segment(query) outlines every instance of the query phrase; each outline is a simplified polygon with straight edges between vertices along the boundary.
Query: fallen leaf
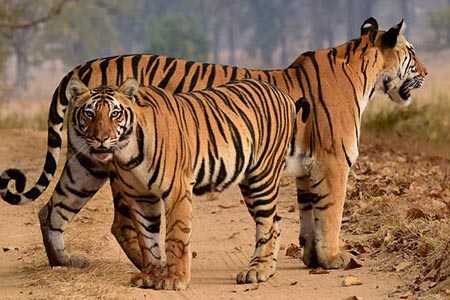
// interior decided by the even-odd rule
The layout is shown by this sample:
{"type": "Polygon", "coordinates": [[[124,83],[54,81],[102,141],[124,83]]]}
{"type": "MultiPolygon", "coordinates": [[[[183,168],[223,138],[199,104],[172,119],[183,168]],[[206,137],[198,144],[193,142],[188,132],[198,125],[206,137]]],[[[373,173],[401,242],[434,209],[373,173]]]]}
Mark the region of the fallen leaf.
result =
{"type": "Polygon", "coordinates": [[[311,269],[309,272],[309,274],[314,275],[322,275],[329,274],[329,271],[325,269],[321,268],[317,268],[315,269],[311,269]]]}
{"type": "Polygon", "coordinates": [[[420,243],[418,247],[416,252],[418,256],[425,257],[429,253],[430,247],[425,243],[420,243]]]}
{"type": "Polygon", "coordinates": [[[296,245],[291,243],[287,248],[286,250],[286,254],[284,255],[291,257],[297,258],[301,258],[302,257],[301,252],[302,252],[300,248],[296,245]]]}
{"type": "Polygon", "coordinates": [[[399,265],[394,266],[394,270],[395,272],[399,272],[406,269],[407,268],[412,265],[412,263],[408,261],[404,261],[398,264],[399,265]]]}
{"type": "Polygon", "coordinates": [[[358,243],[353,246],[357,249],[356,250],[359,254],[363,254],[368,252],[368,250],[362,245],[358,243]]]}
{"type": "Polygon", "coordinates": [[[426,216],[426,215],[421,209],[413,207],[413,208],[408,209],[407,214],[406,212],[406,217],[409,219],[416,219],[425,218],[426,216]]]}
{"type": "Polygon", "coordinates": [[[232,249],[232,253],[241,253],[242,251],[242,247],[238,246],[240,247],[235,247],[232,249]]]}
{"type": "Polygon", "coordinates": [[[288,212],[295,212],[295,210],[296,210],[294,205],[292,205],[288,208],[288,212]]]}
{"type": "Polygon", "coordinates": [[[350,258],[350,260],[344,268],[344,270],[347,270],[354,269],[362,267],[362,265],[357,262],[354,258],[350,258]]]}
{"type": "Polygon", "coordinates": [[[355,276],[351,275],[350,275],[348,276],[347,276],[343,279],[342,286],[347,287],[352,286],[361,285],[363,284],[360,279],[355,276]]]}

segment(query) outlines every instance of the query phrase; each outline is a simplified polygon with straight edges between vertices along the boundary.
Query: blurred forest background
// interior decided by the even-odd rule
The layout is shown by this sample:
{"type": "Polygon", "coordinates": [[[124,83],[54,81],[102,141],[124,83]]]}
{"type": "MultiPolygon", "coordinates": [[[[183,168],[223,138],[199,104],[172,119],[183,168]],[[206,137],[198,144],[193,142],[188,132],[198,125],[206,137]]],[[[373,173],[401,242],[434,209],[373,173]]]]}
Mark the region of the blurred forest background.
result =
{"type": "Polygon", "coordinates": [[[380,0],[365,1],[353,0],[260,0],[256,1],[240,0],[73,0],[0,0],[0,69],[3,81],[13,86],[15,96],[28,89],[29,81],[39,76],[39,70],[52,67],[52,74],[62,75],[75,66],[91,59],[103,56],[130,53],[155,53],[195,60],[257,68],[281,68],[286,66],[304,51],[340,44],[357,36],[362,21],[370,16],[376,17],[384,30],[406,18],[411,41],[419,48],[437,49],[450,46],[450,1],[380,0]]]}
{"type": "Polygon", "coordinates": [[[358,36],[361,24],[368,16],[375,16],[382,29],[388,29],[404,18],[407,23],[406,36],[416,47],[429,72],[425,87],[413,95],[417,101],[406,110],[400,110],[390,103],[370,108],[364,119],[366,128],[393,133],[415,132],[421,139],[450,141],[450,127],[449,120],[450,109],[448,89],[450,70],[450,19],[450,0],[419,1],[415,0],[238,0],[0,0],[0,128],[25,128],[42,129],[46,127],[48,101],[61,78],[75,66],[97,57],[134,53],[152,53],[195,60],[253,68],[282,68],[287,66],[304,51],[338,45],[358,36]]]}

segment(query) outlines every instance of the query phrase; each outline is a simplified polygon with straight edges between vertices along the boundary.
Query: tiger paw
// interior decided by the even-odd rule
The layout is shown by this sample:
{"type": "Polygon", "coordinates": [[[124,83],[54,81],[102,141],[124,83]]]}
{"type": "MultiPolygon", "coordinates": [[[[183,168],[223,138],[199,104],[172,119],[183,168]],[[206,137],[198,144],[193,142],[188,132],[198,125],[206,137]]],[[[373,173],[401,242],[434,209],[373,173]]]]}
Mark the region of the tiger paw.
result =
{"type": "Polygon", "coordinates": [[[71,256],[70,259],[70,265],[71,267],[80,268],[84,268],[88,266],[89,266],[89,261],[86,259],[82,257],[75,256],[71,256]]]}
{"type": "Polygon", "coordinates": [[[52,268],[57,267],[66,267],[83,268],[87,267],[89,264],[88,260],[82,257],[74,256],[70,257],[66,254],[60,255],[62,254],[58,253],[59,255],[55,256],[50,259],[50,264],[52,268]]]}
{"type": "Polygon", "coordinates": [[[142,273],[135,274],[131,279],[129,285],[133,287],[146,288],[154,288],[157,280],[158,280],[158,277],[153,274],[149,274],[140,272],[142,273]]]}
{"type": "Polygon", "coordinates": [[[238,274],[236,278],[236,282],[239,284],[253,283],[264,282],[274,275],[274,270],[270,269],[271,268],[263,269],[259,269],[251,268],[242,271],[238,274]]]}
{"type": "Polygon", "coordinates": [[[174,291],[182,290],[186,290],[189,285],[189,279],[185,276],[180,276],[173,274],[165,274],[160,277],[157,282],[155,286],[156,289],[165,290],[176,290],[174,291]]]}
{"type": "Polygon", "coordinates": [[[341,251],[336,255],[325,257],[319,258],[319,265],[324,268],[327,269],[338,269],[343,268],[349,263],[352,256],[349,252],[341,251]]]}

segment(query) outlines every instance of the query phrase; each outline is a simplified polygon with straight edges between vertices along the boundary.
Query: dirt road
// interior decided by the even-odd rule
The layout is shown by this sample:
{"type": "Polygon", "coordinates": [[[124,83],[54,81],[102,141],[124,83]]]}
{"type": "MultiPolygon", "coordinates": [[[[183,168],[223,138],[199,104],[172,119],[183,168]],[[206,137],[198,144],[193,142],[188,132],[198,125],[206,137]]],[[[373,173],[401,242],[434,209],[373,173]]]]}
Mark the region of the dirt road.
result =
{"type": "MultiPolygon", "coordinates": [[[[15,208],[0,200],[0,299],[274,299],[281,300],[286,299],[331,300],[357,296],[363,299],[388,299],[388,294],[398,285],[403,284],[401,279],[396,273],[375,271],[379,262],[363,255],[358,258],[364,267],[347,271],[332,271],[328,274],[318,275],[309,274],[301,260],[285,256],[285,250],[280,251],[277,273],[269,282],[257,285],[235,285],[235,276],[246,264],[252,253],[254,242],[254,225],[244,206],[240,201],[241,197],[235,187],[222,195],[220,200],[214,201],[195,198],[192,248],[197,254],[192,263],[192,281],[188,290],[181,292],[154,291],[128,287],[129,278],[137,271],[127,259],[110,233],[113,211],[109,187],[105,186],[70,225],[65,234],[66,248],[71,254],[86,257],[90,262],[89,267],[83,269],[61,268],[51,269],[48,264],[41,238],[37,212],[50,196],[49,192],[32,204],[15,208]],[[342,287],[343,276],[355,275],[363,282],[362,286],[342,287]]],[[[0,170],[10,167],[22,168],[33,181],[38,177],[44,159],[46,132],[14,131],[0,131],[0,170]]],[[[298,228],[298,212],[289,212],[295,200],[295,186],[291,183],[282,189],[282,197],[279,208],[282,219],[282,248],[286,248],[291,243],[297,244],[298,228]]],[[[344,232],[343,238],[350,241],[360,238],[344,232]]]]}

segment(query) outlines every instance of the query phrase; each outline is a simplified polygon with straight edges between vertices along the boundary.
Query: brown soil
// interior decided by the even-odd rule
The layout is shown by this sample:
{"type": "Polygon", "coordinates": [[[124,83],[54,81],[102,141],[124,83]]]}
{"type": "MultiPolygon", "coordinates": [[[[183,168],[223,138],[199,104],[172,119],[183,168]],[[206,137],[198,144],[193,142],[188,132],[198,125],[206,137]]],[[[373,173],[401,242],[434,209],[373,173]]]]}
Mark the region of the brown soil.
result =
{"type": "MultiPolygon", "coordinates": [[[[194,200],[194,217],[192,249],[198,254],[193,260],[191,285],[187,291],[179,292],[154,291],[128,287],[129,278],[137,271],[122,252],[110,232],[113,210],[109,187],[105,186],[70,225],[65,234],[66,247],[70,254],[86,257],[90,262],[90,266],[83,269],[61,268],[49,268],[41,238],[37,213],[40,208],[48,199],[54,183],[45,195],[32,204],[16,207],[0,201],[0,299],[281,299],[345,299],[354,295],[365,299],[388,299],[391,295],[395,300],[407,291],[397,286],[407,286],[410,280],[407,271],[395,272],[385,265],[390,258],[388,253],[367,247],[368,253],[362,253],[356,258],[364,267],[345,271],[332,270],[327,274],[310,274],[300,259],[285,256],[286,249],[291,243],[298,244],[298,211],[291,212],[295,201],[295,188],[292,181],[286,180],[279,207],[282,218],[282,242],[277,273],[269,282],[257,285],[235,285],[235,276],[246,264],[251,255],[254,242],[254,226],[237,190],[233,187],[216,201],[201,199],[194,200]],[[362,280],[362,286],[342,287],[343,277],[353,275],[362,280]]],[[[36,179],[41,169],[45,153],[46,134],[42,132],[8,130],[0,132],[0,170],[11,167],[22,168],[31,179],[36,179]]],[[[346,246],[368,241],[365,234],[356,230],[355,215],[359,211],[346,208],[349,216],[344,224],[342,237],[346,246]]],[[[368,154],[360,159],[370,159],[370,154],[384,151],[382,147],[366,147],[368,154]]],[[[356,167],[356,173],[367,171],[356,167]]],[[[365,215],[358,215],[361,220],[365,215]]]]}

